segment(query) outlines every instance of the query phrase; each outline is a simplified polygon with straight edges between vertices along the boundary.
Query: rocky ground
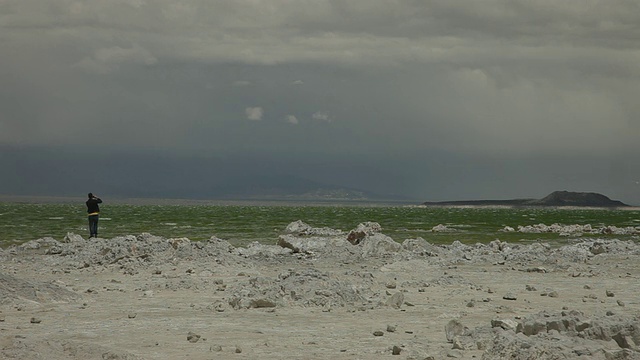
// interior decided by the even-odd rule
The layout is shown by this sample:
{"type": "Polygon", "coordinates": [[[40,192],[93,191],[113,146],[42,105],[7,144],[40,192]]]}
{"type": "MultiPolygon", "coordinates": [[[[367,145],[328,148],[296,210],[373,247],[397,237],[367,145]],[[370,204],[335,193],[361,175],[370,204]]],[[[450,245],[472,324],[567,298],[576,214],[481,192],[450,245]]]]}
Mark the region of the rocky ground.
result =
{"type": "Polygon", "coordinates": [[[0,251],[0,358],[7,359],[399,359],[640,359],[640,247],[633,241],[580,239],[565,240],[565,245],[553,247],[543,243],[513,244],[496,241],[489,244],[466,245],[458,242],[448,245],[433,245],[420,238],[396,243],[375,223],[363,223],[350,232],[308,226],[300,221],[290,224],[275,245],[254,244],[240,249],[215,236],[203,243],[145,235],[89,240],[70,233],[60,241],[47,237],[0,251]]]}

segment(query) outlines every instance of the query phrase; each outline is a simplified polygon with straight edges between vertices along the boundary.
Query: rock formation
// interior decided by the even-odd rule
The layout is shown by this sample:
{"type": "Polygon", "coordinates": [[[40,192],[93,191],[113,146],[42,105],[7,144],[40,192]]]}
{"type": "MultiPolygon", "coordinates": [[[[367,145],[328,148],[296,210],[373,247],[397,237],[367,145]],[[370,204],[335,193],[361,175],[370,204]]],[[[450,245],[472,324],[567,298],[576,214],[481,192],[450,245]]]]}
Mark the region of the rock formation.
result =
{"type": "Polygon", "coordinates": [[[470,205],[475,206],[545,206],[556,207],[561,206],[584,207],[603,207],[607,208],[624,207],[630,206],[618,200],[613,200],[604,195],[596,193],[584,192],[555,191],[541,199],[521,199],[499,200],[470,200],[456,201],[426,202],[422,205],[433,206],[466,206],[470,205]]]}

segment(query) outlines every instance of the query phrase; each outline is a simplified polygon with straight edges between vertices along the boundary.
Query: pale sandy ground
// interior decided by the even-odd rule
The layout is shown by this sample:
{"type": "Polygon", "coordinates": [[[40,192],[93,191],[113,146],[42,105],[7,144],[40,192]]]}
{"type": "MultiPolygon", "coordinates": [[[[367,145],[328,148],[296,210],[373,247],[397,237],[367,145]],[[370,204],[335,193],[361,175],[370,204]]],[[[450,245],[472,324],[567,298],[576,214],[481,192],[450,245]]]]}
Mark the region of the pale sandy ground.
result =
{"type": "MultiPolygon", "coordinates": [[[[272,258],[247,259],[246,263],[221,262],[213,258],[179,258],[146,266],[122,266],[122,261],[111,264],[76,266],[57,261],[61,255],[45,255],[43,249],[2,252],[0,272],[6,278],[0,284],[3,303],[0,307],[0,359],[385,359],[492,358],[476,346],[455,350],[445,335],[445,325],[454,318],[470,329],[481,327],[491,329],[491,319],[511,319],[516,321],[541,311],[579,310],[586,316],[612,314],[631,319],[640,315],[639,255],[635,253],[603,253],[581,262],[533,262],[469,261],[419,256],[389,256],[358,258],[283,255],[272,258]],[[356,283],[356,279],[370,277],[365,283],[375,295],[370,305],[320,306],[281,305],[265,308],[235,309],[228,305],[229,289],[258,277],[273,278],[290,269],[317,269],[333,278],[356,283]],[[398,309],[379,303],[397,292],[403,292],[404,302],[398,309]],[[42,287],[50,283],[71,292],[52,293],[42,287]],[[187,340],[190,332],[201,337],[195,342],[187,340]],[[516,300],[502,299],[507,292],[515,295],[516,300]],[[399,355],[392,355],[394,345],[401,351],[399,355]],[[554,290],[558,296],[545,296],[554,290]]],[[[599,341],[603,349],[621,350],[614,341],[599,341]]],[[[601,352],[579,358],[607,358],[601,352]]],[[[618,358],[636,358],[636,352],[618,358]]]]}

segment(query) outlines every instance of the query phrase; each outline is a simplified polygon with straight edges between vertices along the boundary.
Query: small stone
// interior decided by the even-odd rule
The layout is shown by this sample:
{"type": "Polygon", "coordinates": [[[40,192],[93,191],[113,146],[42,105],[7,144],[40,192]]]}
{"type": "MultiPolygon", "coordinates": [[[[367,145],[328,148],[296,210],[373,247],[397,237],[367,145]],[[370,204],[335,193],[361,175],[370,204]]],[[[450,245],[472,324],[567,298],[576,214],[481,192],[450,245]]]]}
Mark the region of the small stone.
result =
{"type": "Polygon", "coordinates": [[[394,325],[387,325],[386,331],[389,332],[395,332],[396,330],[396,326],[394,325]]]}
{"type": "Polygon", "coordinates": [[[576,349],[572,352],[579,356],[591,356],[592,354],[592,352],[588,349],[576,349]]]}
{"type": "Polygon", "coordinates": [[[585,284],[583,288],[588,290],[592,288],[590,287],[592,286],[586,285],[585,284]]]}
{"type": "Polygon", "coordinates": [[[201,336],[192,332],[189,332],[187,336],[187,340],[192,343],[194,343],[198,342],[201,336]]]}
{"type": "Polygon", "coordinates": [[[34,324],[38,324],[41,323],[41,319],[33,317],[30,319],[30,323],[34,324]]]}
{"type": "Polygon", "coordinates": [[[474,307],[475,305],[475,300],[473,300],[469,301],[466,305],[468,307],[474,307]]]}
{"type": "Polygon", "coordinates": [[[385,334],[381,331],[374,331],[373,334],[375,336],[382,336],[385,334]]]}
{"type": "Polygon", "coordinates": [[[223,350],[221,345],[213,345],[210,347],[210,351],[221,352],[223,350]]]}
{"type": "Polygon", "coordinates": [[[465,346],[464,345],[459,338],[460,337],[455,337],[453,341],[452,349],[463,350],[465,350],[465,346]]]}
{"type": "Polygon", "coordinates": [[[617,304],[622,307],[626,306],[625,305],[625,303],[621,300],[617,300],[617,304]]]}
{"type": "Polygon", "coordinates": [[[128,316],[129,319],[132,319],[136,318],[137,314],[135,313],[129,313],[128,316]]]}
{"type": "Polygon", "coordinates": [[[526,285],[525,289],[528,291],[537,291],[537,288],[534,286],[530,285],[526,285]]]}
{"type": "Polygon", "coordinates": [[[608,316],[612,316],[616,314],[614,312],[609,310],[609,311],[606,312],[607,317],[608,316]]]}
{"type": "Polygon", "coordinates": [[[613,297],[616,295],[612,292],[614,291],[606,290],[606,296],[609,297],[613,297]]]}
{"type": "Polygon", "coordinates": [[[446,337],[448,342],[453,342],[454,338],[459,335],[463,334],[465,330],[465,329],[464,325],[458,320],[454,319],[450,321],[445,325],[445,329],[446,337]]]}
{"type": "Polygon", "coordinates": [[[385,284],[386,288],[391,289],[395,289],[397,286],[395,282],[389,282],[385,284]]]}
{"type": "Polygon", "coordinates": [[[555,298],[558,297],[558,292],[556,291],[552,291],[548,293],[548,296],[551,297],[555,298]]]}
{"type": "Polygon", "coordinates": [[[404,294],[401,292],[397,292],[397,293],[393,295],[388,299],[387,304],[387,305],[396,309],[399,309],[404,302],[404,294]]]}
{"type": "Polygon", "coordinates": [[[242,353],[242,348],[240,346],[236,345],[235,352],[236,353],[242,353]]]}
{"type": "Polygon", "coordinates": [[[508,293],[503,296],[503,299],[508,300],[517,300],[516,294],[515,296],[513,293],[508,293]]]}
{"type": "Polygon", "coordinates": [[[401,351],[401,348],[395,345],[394,345],[392,349],[392,355],[400,355],[401,351]]]}
{"type": "Polygon", "coordinates": [[[491,319],[491,324],[492,328],[497,328],[497,327],[501,328],[505,330],[516,330],[517,326],[518,326],[518,322],[515,321],[510,319],[493,319],[492,321],[491,319]]]}

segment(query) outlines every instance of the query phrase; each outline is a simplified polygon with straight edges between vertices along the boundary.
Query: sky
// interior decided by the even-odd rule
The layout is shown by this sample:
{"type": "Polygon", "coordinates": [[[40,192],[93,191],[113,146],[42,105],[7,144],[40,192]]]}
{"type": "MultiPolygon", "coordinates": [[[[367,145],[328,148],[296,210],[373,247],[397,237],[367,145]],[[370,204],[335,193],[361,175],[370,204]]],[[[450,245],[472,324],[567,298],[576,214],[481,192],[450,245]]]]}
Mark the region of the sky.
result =
{"type": "Polygon", "coordinates": [[[228,184],[293,178],[419,201],[482,199],[540,198],[555,190],[598,192],[627,203],[640,205],[640,6],[637,0],[458,0],[84,0],[0,0],[0,167],[0,194],[69,195],[91,191],[107,196],[216,197],[228,184]]]}

